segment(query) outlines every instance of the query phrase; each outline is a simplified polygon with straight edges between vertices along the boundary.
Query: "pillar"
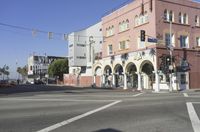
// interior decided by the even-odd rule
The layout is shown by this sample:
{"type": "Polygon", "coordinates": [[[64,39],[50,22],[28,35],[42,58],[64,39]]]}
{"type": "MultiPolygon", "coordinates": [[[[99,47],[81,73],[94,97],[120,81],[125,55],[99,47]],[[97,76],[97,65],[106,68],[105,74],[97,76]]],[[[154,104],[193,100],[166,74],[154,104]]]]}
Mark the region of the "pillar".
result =
{"type": "Polygon", "coordinates": [[[93,83],[95,86],[96,82],[96,75],[94,75],[93,78],[93,83]]]}
{"type": "Polygon", "coordinates": [[[115,74],[113,72],[112,79],[112,87],[113,87],[117,86],[115,84],[115,74]]]}
{"type": "Polygon", "coordinates": [[[138,89],[136,90],[141,91],[142,90],[141,79],[141,73],[136,74],[138,75],[138,89]]]}
{"type": "Polygon", "coordinates": [[[125,72],[124,75],[124,89],[127,89],[127,76],[125,72]]]}
{"type": "Polygon", "coordinates": [[[155,83],[155,92],[159,92],[160,90],[160,77],[158,71],[156,71],[155,74],[155,80],[156,78],[155,83]]]}
{"type": "Polygon", "coordinates": [[[103,73],[102,78],[102,84],[100,85],[105,86],[105,75],[103,73]]]}

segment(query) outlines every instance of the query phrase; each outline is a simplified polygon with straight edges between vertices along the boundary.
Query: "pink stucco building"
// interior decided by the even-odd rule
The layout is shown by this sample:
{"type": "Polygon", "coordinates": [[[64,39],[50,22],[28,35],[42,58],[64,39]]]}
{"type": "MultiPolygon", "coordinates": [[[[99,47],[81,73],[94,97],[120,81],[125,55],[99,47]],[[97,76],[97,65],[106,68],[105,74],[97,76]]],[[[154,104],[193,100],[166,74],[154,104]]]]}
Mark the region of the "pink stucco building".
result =
{"type": "Polygon", "coordinates": [[[96,61],[93,67],[94,76],[95,74],[100,71],[101,82],[102,86],[123,87],[124,89],[131,88],[140,90],[145,89],[153,89],[156,91],[160,91],[160,89],[178,90],[200,88],[200,81],[198,81],[200,76],[200,69],[198,68],[200,64],[200,3],[194,2],[190,0],[135,0],[112,12],[102,18],[102,28],[104,39],[102,53],[104,59],[96,61]],[[145,30],[145,42],[141,41],[141,30],[145,30]],[[170,50],[172,51],[172,55],[170,57],[170,50]],[[169,85],[170,79],[172,86],[169,85]],[[171,67],[174,70],[170,70],[171,67]]]}
{"type": "Polygon", "coordinates": [[[179,90],[200,88],[200,81],[198,81],[200,76],[200,71],[199,67],[200,63],[200,3],[189,0],[134,0],[115,10],[109,13],[102,18],[102,22],[101,30],[103,35],[102,48],[102,52],[96,57],[94,57],[94,63],[90,67],[92,70],[91,74],[86,78],[86,76],[65,76],[65,82],[72,85],[81,84],[81,86],[91,86],[93,83],[100,87],[112,87],[137,90],[148,89],[157,91],[164,90],[179,90]]]}

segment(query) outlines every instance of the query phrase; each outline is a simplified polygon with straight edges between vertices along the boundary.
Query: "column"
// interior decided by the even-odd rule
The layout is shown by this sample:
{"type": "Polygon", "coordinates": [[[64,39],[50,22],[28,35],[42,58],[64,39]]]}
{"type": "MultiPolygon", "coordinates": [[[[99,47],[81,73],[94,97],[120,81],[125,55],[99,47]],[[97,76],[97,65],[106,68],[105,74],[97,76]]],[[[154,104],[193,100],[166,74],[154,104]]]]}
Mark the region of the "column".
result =
{"type": "Polygon", "coordinates": [[[136,74],[138,75],[138,89],[136,90],[141,91],[142,90],[141,81],[141,73],[136,74]]]}
{"type": "Polygon", "coordinates": [[[112,87],[113,87],[117,86],[115,84],[115,74],[113,72],[112,79],[112,87]]]}
{"type": "Polygon", "coordinates": [[[158,71],[156,71],[155,74],[155,80],[156,78],[155,83],[155,92],[159,92],[160,90],[160,77],[158,71]]]}
{"type": "Polygon", "coordinates": [[[102,78],[102,84],[100,85],[105,86],[105,75],[103,73],[102,78]]]}
{"type": "Polygon", "coordinates": [[[127,89],[127,76],[125,72],[124,75],[124,89],[127,89]]]}
{"type": "Polygon", "coordinates": [[[96,83],[96,75],[94,75],[93,78],[93,85],[97,84],[96,83]]]}

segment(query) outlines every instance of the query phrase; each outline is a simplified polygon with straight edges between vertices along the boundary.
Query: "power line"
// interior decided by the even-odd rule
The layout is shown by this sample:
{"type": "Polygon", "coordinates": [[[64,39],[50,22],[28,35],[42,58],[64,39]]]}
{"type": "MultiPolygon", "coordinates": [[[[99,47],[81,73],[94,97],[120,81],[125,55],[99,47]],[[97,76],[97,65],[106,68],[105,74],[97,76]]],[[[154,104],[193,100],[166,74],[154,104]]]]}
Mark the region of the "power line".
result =
{"type": "MultiPolygon", "coordinates": [[[[53,36],[57,35],[62,36],[63,36],[64,40],[68,40],[69,35],[70,36],[83,37],[89,38],[91,36],[81,35],[71,35],[67,33],[62,33],[54,32],[46,31],[34,28],[30,28],[19,26],[8,24],[7,24],[0,22],[1,27],[2,26],[11,28],[21,30],[28,31],[32,32],[32,36],[34,37],[38,35],[35,34],[41,33],[48,34],[48,38],[51,39],[53,39],[53,36]]],[[[101,36],[92,36],[95,38],[104,38],[101,36]]]]}

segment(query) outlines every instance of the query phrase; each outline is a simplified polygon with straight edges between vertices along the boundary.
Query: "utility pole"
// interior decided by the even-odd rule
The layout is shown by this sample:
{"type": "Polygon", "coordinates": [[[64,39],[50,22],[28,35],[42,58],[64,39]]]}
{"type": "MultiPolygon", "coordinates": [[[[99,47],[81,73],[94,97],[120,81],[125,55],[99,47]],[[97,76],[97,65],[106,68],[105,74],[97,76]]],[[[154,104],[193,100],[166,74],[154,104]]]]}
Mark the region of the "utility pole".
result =
{"type": "MultiPolygon", "coordinates": [[[[95,41],[93,40],[93,36],[90,36],[89,39],[89,59],[90,57],[89,62],[90,60],[92,69],[93,71],[94,58],[95,60],[94,55],[94,47],[95,41]]],[[[94,72],[93,77],[93,82],[92,86],[95,86],[96,84],[96,75],[94,72]]]]}
{"type": "Polygon", "coordinates": [[[169,66],[170,74],[169,78],[170,76],[170,82],[169,91],[172,91],[173,90],[172,85],[173,81],[172,83],[172,69],[173,71],[172,60],[173,56],[172,52],[173,48],[172,43],[172,22],[170,19],[170,42],[169,49],[170,55],[170,59],[171,63],[170,61],[171,64],[169,66]]]}

